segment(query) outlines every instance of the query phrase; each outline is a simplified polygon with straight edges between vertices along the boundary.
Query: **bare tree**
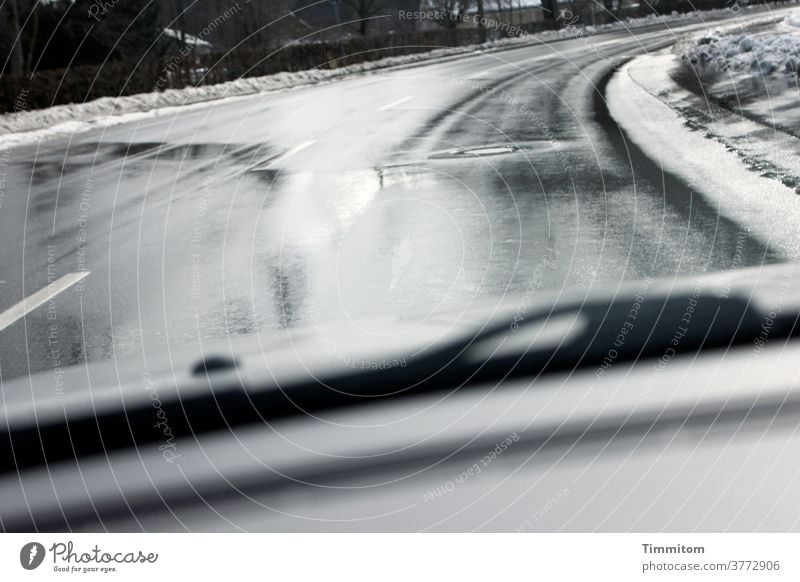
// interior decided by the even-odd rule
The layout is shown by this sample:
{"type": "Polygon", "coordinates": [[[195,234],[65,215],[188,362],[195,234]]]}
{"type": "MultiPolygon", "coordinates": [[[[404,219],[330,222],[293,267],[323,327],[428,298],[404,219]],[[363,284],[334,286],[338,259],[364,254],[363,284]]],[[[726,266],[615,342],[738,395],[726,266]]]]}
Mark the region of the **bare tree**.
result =
{"type": "Polygon", "coordinates": [[[181,42],[185,45],[186,41],[186,7],[185,0],[175,0],[175,8],[176,18],[180,35],[181,42]]]}
{"type": "Polygon", "coordinates": [[[558,13],[558,4],[557,0],[542,0],[541,6],[542,6],[543,15],[545,20],[553,23],[557,21],[559,16],[558,13]]]}
{"type": "Polygon", "coordinates": [[[511,24],[513,5],[513,0],[492,0],[495,7],[495,11],[499,21],[504,22],[511,24]],[[507,22],[504,18],[504,14],[508,11],[508,18],[507,22]]]}
{"type": "Polygon", "coordinates": [[[481,43],[486,42],[486,29],[484,15],[484,0],[477,0],[477,19],[479,31],[479,39],[481,43]]]}
{"type": "Polygon", "coordinates": [[[622,2],[616,2],[613,0],[603,0],[604,11],[611,21],[617,20],[619,13],[619,8],[622,2]]]}
{"type": "Polygon", "coordinates": [[[7,15],[12,35],[10,51],[10,71],[12,75],[21,75],[29,71],[33,62],[33,56],[38,35],[39,13],[37,9],[39,3],[34,0],[8,0],[9,9],[1,11],[7,15]],[[27,35],[23,29],[27,25],[27,35]]]}
{"type": "Polygon", "coordinates": [[[344,0],[343,3],[345,7],[357,20],[356,28],[362,36],[366,35],[368,31],[368,24],[373,17],[378,16],[385,13],[386,4],[386,0],[344,0]]]}
{"type": "MultiPolygon", "coordinates": [[[[453,28],[457,27],[467,13],[472,4],[472,0],[426,0],[425,7],[435,12],[438,16],[434,21],[439,25],[445,28],[453,28]]],[[[483,7],[481,1],[481,11],[483,7]]]]}
{"type": "Polygon", "coordinates": [[[284,41],[281,35],[290,20],[288,2],[284,0],[250,0],[238,21],[242,30],[248,38],[248,44],[258,46],[267,46],[284,41]]]}

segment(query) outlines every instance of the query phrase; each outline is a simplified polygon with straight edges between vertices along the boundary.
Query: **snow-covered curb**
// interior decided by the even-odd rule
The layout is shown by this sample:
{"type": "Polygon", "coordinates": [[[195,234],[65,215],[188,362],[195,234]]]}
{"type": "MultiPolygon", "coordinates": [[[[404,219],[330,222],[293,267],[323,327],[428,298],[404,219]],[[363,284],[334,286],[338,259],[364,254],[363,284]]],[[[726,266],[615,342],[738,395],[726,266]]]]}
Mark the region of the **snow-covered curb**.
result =
{"type": "Polygon", "coordinates": [[[319,69],[240,79],[219,84],[138,94],[130,96],[106,97],[82,103],[55,106],[46,109],[20,112],[0,115],[0,145],[16,145],[35,142],[45,138],[116,125],[159,115],[167,115],[183,110],[207,106],[209,102],[226,103],[258,94],[286,90],[335,80],[339,78],[386,68],[413,64],[471,52],[484,47],[467,46],[449,48],[361,63],[335,69],[319,69]]]}
{"type": "Polygon", "coordinates": [[[723,144],[709,138],[702,132],[689,130],[683,117],[656,96],[669,88],[671,83],[662,61],[657,63],[658,55],[646,55],[634,59],[624,66],[609,82],[606,97],[611,114],[632,141],[647,155],[666,171],[683,178],[696,192],[700,192],[724,216],[734,221],[764,242],[794,261],[800,258],[800,231],[796,226],[800,217],[800,197],[792,189],[773,179],[761,176],[751,170],[723,144]]]}
{"type": "Polygon", "coordinates": [[[785,18],[780,25],[780,28],[792,32],[800,32],[800,10],[799,10],[792,13],[785,18]]]}

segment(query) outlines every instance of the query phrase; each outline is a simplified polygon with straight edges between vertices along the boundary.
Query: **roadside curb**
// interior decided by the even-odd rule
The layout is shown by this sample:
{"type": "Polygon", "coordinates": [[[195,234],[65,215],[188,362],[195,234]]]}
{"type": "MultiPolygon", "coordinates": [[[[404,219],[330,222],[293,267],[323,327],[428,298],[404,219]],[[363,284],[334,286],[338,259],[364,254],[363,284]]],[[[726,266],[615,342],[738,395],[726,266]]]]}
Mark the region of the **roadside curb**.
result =
{"type": "Polygon", "coordinates": [[[636,74],[638,57],[629,62],[628,75],[632,83],[668,107],[684,120],[686,127],[691,131],[704,133],[705,137],[721,144],[730,152],[736,155],[745,166],[763,176],[776,180],[800,193],[800,157],[788,152],[800,151],[800,140],[797,135],[775,124],[745,113],[729,109],[707,95],[702,95],[685,88],[673,79],[670,69],[680,66],[675,55],[643,55],[642,60],[651,61],[640,67],[662,72],[646,80],[636,74]],[[759,129],[768,131],[770,136],[769,145],[771,149],[779,148],[787,153],[782,159],[767,159],[753,144],[743,143],[740,136],[727,132],[726,128],[734,124],[741,125],[747,122],[752,124],[751,132],[756,133],[759,129]]]}
{"type": "Polygon", "coordinates": [[[791,217],[800,211],[800,199],[795,191],[797,178],[769,160],[764,154],[776,149],[774,142],[753,139],[748,142],[740,137],[743,125],[749,122],[738,117],[735,125],[725,125],[730,112],[721,112],[687,121],[686,110],[681,109],[681,99],[691,99],[691,94],[669,79],[669,62],[674,63],[675,56],[662,52],[632,58],[609,80],[605,97],[610,113],[625,135],[626,141],[632,142],[666,174],[678,177],[687,184],[695,196],[700,195],[716,208],[720,215],[736,222],[744,229],[791,260],[800,259],[800,236],[791,217]]]}

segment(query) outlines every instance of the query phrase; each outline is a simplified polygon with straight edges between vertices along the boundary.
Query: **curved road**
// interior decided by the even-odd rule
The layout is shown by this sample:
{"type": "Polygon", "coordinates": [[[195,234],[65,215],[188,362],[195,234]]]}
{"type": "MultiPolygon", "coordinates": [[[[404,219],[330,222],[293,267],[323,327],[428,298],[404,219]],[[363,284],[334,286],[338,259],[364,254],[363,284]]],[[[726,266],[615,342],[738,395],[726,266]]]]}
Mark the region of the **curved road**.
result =
{"type": "Polygon", "coordinates": [[[601,88],[616,64],[633,55],[668,45],[680,32],[658,27],[453,58],[276,94],[256,96],[11,150],[5,157],[6,184],[0,208],[0,372],[2,380],[50,369],[57,389],[60,366],[123,356],[143,357],[194,341],[319,322],[403,313],[412,321],[483,300],[565,286],[615,283],[622,279],[729,268],[736,253],[741,266],[781,259],[734,224],[725,221],[675,177],[666,176],[628,142],[606,112],[601,88]],[[17,320],[12,308],[27,296],[42,303],[17,320]]]}

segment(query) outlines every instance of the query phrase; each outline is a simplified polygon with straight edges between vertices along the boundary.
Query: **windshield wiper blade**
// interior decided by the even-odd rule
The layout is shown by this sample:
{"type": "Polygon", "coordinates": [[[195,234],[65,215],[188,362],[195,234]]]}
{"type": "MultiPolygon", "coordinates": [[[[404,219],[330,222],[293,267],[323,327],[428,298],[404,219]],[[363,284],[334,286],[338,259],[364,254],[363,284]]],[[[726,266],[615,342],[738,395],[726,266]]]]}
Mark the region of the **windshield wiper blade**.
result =
{"type": "Polygon", "coordinates": [[[315,374],[296,374],[284,381],[265,370],[235,368],[241,354],[226,354],[193,366],[195,372],[176,382],[161,380],[157,386],[158,408],[145,391],[117,389],[104,392],[101,399],[90,391],[69,401],[39,401],[7,411],[0,423],[0,470],[6,471],[164,440],[163,427],[158,418],[168,418],[171,437],[192,439],[201,433],[351,406],[357,406],[439,390],[455,390],[478,386],[490,387],[508,378],[531,377],[544,373],[590,367],[600,376],[612,365],[643,358],[671,358],[685,352],[727,347],[745,342],[757,342],[768,321],[770,339],[785,338],[794,334],[798,315],[796,311],[769,312],[751,297],[752,291],[724,293],[697,288],[645,294],[627,293],[535,305],[527,308],[524,315],[506,310],[477,327],[418,353],[387,353],[386,358],[406,361],[406,365],[364,370],[340,366],[315,374]]]}

